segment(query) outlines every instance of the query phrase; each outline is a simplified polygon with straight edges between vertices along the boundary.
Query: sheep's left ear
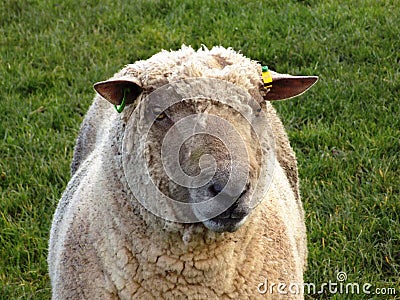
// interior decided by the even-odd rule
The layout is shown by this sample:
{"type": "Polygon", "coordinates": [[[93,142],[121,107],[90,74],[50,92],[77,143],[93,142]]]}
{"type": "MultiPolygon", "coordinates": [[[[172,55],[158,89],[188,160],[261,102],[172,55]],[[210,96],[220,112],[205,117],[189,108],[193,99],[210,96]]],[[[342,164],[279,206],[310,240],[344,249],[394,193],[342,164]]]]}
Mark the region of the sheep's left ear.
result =
{"type": "Polygon", "coordinates": [[[266,100],[282,100],[292,98],[301,95],[317,82],[318,78],[317,76],[294,76],[286,74],[281,74],[271,71],[270,71],[272,79],[272,85],[267,93],[262,96],[266,100]]]}
{"type": "Polygon", "coordinates": [[[94,84],[94,88],[100,95],[111,103],[115,105],[121,105],[122,101],[125,96],[125,101],[124,105],[128,105],[134,102],[139,95],[142,91],[142,88],[138,80],[134,78],[119,78],[117,79],[112,79],[94,84]]]}

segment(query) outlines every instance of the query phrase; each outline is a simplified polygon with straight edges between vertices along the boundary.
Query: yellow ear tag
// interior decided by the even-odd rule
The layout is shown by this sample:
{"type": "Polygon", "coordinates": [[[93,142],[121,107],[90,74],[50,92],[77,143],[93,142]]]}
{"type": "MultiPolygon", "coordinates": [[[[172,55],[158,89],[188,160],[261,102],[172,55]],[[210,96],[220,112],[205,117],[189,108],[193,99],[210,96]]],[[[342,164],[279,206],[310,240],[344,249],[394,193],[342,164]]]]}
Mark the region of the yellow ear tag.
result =
{"type": "Polygon", "coordinates": [[[272,86],[272,77],[270,72],[267,66],[263,66],[262,69],[262,78],[264,85],[265,88],[271,88],[272,86]]]}

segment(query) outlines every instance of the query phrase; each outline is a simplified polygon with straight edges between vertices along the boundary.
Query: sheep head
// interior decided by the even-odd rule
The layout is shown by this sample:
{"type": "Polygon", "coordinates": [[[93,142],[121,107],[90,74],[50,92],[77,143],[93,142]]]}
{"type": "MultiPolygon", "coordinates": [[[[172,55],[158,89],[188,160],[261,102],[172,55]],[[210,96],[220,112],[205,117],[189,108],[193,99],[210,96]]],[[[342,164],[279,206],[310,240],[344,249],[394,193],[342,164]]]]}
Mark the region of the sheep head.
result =
{"type": "MultiPolygon", "coordinates": [[[[209,76],[189,76],[184,72],[175,71],[175,77],[171,75],[166,83],[167,74],[157,83],[156,76],[151,84],[146,84],[137,76],[127,75],[96,84],[95,89],[104,98],[115,105],[127,104],[127,109],[122,113],[127,121],[123,145],[125,177],[136,199],[154,214],[167,220],[184,223],[202,223],[206,228],[218,232],[234,232],[242,225],[265,194],[272,179],[275,160],[275,145],[270,123],[268,119],[268,100],[279,100],[294,97],[304,92],[317,81],[317,77],[292,76],[272,72],[272,86],[265,88],[258,73],[247,85],[237,84],[227,77],[209,76]]],[[[261,67],[252,63],[252,73],[259,72],[261,67]]]]}

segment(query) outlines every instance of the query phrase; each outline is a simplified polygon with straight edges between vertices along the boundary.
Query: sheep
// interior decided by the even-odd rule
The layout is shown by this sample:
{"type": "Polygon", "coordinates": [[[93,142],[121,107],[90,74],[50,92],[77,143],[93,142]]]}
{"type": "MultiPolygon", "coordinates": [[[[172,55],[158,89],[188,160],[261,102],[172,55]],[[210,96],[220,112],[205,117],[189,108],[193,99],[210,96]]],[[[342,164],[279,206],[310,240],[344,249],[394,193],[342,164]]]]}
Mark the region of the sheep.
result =
{"type": "Polygon", "coordinates": [[[304,299],[301,290],[287,290],[290,284],[302,286],[307,257],[306,234],[303,209],[300,197],[296,158],[281,122],[270,102],[297,96],[309,89],[318,79],[314,76],[293,76],[269,71],[264,73],[260,64],[229,48],[219,47],[195,49],[184,45],[176,51],[162,51],[145,60],[128,65],[108,80],[95,84],[96,96],[81,126],[71,166],[72,177],[57,207],[51,227],[48,260],[53,299],[304,299]],[[187,186],[177,183],[169,178],[177,161],[181,165],[182,171],[192,179],[213,170],[209,182],[187,186]],[[185,120],[200,130],[185,140],[179,140],[185,120]],[[163,194],[174,199],[177,206],[172,207],[158,198],[151,188],[152,184],[163,194]],[[154,103],[161,99],[159,105],[191,92],[194,97],[171,103],[160,110],[154,103]],[[171,156],[166,162],[162,159],[163,143],[172,145],[171,156]],[[202,200],[215,199],[220,196],[219,200],[201,206],[202,200]],[[143,122],[149,115],[152,121],[151,126],[143,122]],[[262,120],[258,129],[250,122],[262,120]],[[278,284],[286,284],[286,290],[278,290],[278,284]],[[227,177],[236,177],[231,185],[227,177]],[[208,136],[200,129],[212,131],[208,136]],[[228,162],[237,163],[233,168],[228,162]]]}

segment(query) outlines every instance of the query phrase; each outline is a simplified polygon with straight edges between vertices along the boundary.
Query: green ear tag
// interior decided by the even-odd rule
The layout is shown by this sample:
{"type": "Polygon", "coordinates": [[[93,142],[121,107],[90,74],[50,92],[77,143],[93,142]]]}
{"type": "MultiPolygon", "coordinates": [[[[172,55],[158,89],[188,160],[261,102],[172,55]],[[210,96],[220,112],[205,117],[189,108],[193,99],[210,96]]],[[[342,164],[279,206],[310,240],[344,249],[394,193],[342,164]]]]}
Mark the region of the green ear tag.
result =
{"type": "Polygon", "coordinates": [[[120,113],[124,110],[126,102],[125,100],[126,94],[126,92],[130,93],[129,87],[128,89],[124,89],[124,93],[123,98],[120,105],[114,105],[114,106],[118,113],[120,113]]]}

